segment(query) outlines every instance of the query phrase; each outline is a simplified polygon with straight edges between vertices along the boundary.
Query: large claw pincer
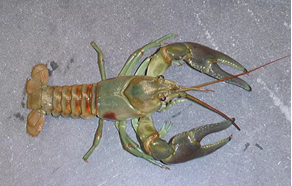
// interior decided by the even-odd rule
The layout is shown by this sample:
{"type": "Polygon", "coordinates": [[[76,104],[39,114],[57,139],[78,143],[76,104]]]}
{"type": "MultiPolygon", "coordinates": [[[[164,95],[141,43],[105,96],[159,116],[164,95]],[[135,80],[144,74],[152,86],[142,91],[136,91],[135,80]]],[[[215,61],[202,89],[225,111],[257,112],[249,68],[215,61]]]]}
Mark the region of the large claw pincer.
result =
{"type": "Polygon", "coordinates": [[[210,144],[202,146],[200,143],[203,138],[209,134],[223,130],[224,130],[231,126],[235,119],[227,120],[218,123],[210,124],[198,127],[186,132],[181,133],[176,135],[168,142],[162,139],[160,133],[156,131],[151,115],[146,117],[140,118],[138,123],[133,126],[137,134],[138,139],[144,151],[155,159],[161,161],[166,164],[172,164],[184,162],[200,157],[207,155],[215,151],[223,146],[228,143],[232,139],[232,135],[220,141],[210,144]]]}
{"type": "Polygon", "coordinates": [[[207,155],[215,151],[220,148],[226,144],[231,140],[232,136],[232,135],[220,141],[216,142],[212,144],[201,146],[200,142],[206,135],[226,129],[230,126],[232,125],[232,121],[226,120],[225,121],[218,123],[201,126],[197,128],[195,128],[187,132],[184,132],[179,134],[175,136],[170,140],[169,144],[174,150],[174,152],[167,158],[160,160],[163,162],[167,164],[172,164],[184,162],[200,157],[207,155]]]}
{"type": "MultiPolygon", "coordinates": [[[[173,43],[160,48],[160,49],[151,59],[147,72],[151,76],[154,72],[159,75],[164,73],[166,69],[174,63],[180,63],[184,61],[193,68],[208,75],[217,79],[221,79],[233,76],[233,75],[221,69],[218,63],[222,63],[236,68],[244,72],[248,71],[240,64],[240,63],[228,56],[221,52],[214,50],[210,48],[196,43],[186,42],[180,43],[173,43]]],[[[243,80],[237,77],[230,79],[225,82],[236,85],[246,90],[251,91],[251,87],[243,80]]]]}

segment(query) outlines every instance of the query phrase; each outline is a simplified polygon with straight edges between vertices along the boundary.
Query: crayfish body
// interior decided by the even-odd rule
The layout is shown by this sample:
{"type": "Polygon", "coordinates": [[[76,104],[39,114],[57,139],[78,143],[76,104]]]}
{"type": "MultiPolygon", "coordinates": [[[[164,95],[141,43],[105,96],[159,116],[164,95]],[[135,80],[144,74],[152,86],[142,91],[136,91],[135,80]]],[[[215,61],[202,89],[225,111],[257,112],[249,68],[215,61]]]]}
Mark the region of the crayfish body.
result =
{"type": "MultiPolygon", "coordinates": [[[[133,76],[132,73],[142,54],[151,48],[156,47],[160,47],[165,39],[177,36],[174,34],[169,34],[152,42],[137,50],[129,57],[118,77],[110,79],[106,79],[103,55],[98,46],[93,41],[91,44],[98,53],[98,64],[101,75],[102,81],[97,83],[80,85],[64,86],[48,86],[48,70],[46,66],[42,64],[36,65],[32,71],[31,78],[26,85],[26,91],[28,95],[27,102],[27,107],[32,110],[27,119],[27,132],[32,136],[37,136],[42,131],[45,121],[45,115],[51,114],[54,116],[58,116],[89,119],[95,116],[100,118],[99,123],[92,146],[83,158],[86,161],[99,143],[102,135],[103,121],[108,120],[115,121],[115,125],[120,135],[121,141],[125,150],[134,155],[142,158],[154,164],[164,168],[169,168],[158,161],[168,164],[180,163],[204,156],[213,152],[225,145],[231,140],[232,135],[218,142],[208,145],[201,146],[200,142],[206,135],[226,129],[233,124],[239,129],[239,128],[234,122],[234,118],[230,118],[218,110],[188,94],[187,91],[194,90],[205,91],[204,84],[191,87],[184,87],[173,81],[165,79],[162,75],[173,64],[180,64],[185,62],[193,68],[217,79],[225,80],[229,83],[236,85],[246,90],[251,91],[250,87],[245,81],[222,70],[217,63],[223,63],[237,68],[245,73],[249,72],[239,63],[225,54],[195,43],[173,43],[162,47],[154,54],[143,61],[133,76]],[[164,124],[160,131],[156,130],[151,114],[157,111],[164,111],[170,108],[175,104],[181,102],[179,98],[184,98],[199,104],[224,117],[226,121],[202,126],[176,135],[168,142],[162,139],[167,134],[170,129],[171,125],[167,126],[164,124]],[[132,125],[141,147],[126,134],[127,119],[132,119],[132,125]]],[[[215,84],[217,81],[208,84],[215,84]]]]}

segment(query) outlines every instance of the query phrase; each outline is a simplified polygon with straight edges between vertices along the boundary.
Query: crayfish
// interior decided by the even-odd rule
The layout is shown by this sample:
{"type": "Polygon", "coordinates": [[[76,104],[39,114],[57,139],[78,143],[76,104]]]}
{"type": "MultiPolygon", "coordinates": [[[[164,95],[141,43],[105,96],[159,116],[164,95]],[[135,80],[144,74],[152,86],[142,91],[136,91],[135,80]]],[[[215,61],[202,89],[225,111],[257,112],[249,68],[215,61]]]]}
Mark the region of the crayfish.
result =
{"type": "Polygon", "coordinates": [[[88,119],[98,115],[99,119],[99,123],[92,146],[83,158],[86,161],[98,145],[101,139],[104,120],[108,120],[115,121],[115,126],[119,133],[123,147],[128,152],[163,168],[169,168],[164,164],[172,164],[184,162],[212,153],[226,144],[231,140],[232,136],[226,138],[212,144],[202,146],[200,142],[206,135],[226,129],[232,125],[240,129],[234,122],[235,118],[230,118],[218,110],[187,93],[192,90],[205,91],[209,90],[202,87],[222,81],[236,85],[250,92],[251,88],[244,80],[237,77],[246,74],[259,68],[248,71],[239,63],[230,57],[220,52],[199,44],[187,42],[174,43],[162,46],[164,40],[177,36],[174,34],[169,34],[154,41],[135,51],[129,58],[120,72],[118,77],[107,79],[104,66],[104,59],[103,54],[98,46],[93,41],[91,44],[98,54],[98,64],[102,81],[94,84],[89,84],[66,86],[48,86],[48,70],[45,64],[39,64],[34,67],[31,74],[31,78],[26,84],[26,91],[28,95],[27,102],[27,108],[33,109],[27,117],[27,132],[32,136],[37,136],[42,131],[45,121],[45,115],[48,115],[88,119]],[[185,132],[176,135],[168,142],[162,139],[167,134],[170,129],[171,125],[166,126],[166,124],[157,132],[151,114],[157,111],[164,111],[172,107],[174,104],[179,103],[181,98],[185,98],[201,105],[211,110],[225,118],[222,122],[201,126],[185,132]],[[168,68],[173,64],[180,64],[184,62],[195,69],[219,80],[191,87],[180,86],[177,82],[165,79],[163,75],[168,68]],[[154,47],[160,47],[157,52],[144,60],[133,75],[132,74],[136,65],[145,52],[154,47]],[[219,67],[218,63],[222,63],[236,68],[244,72],[234,76],[226,72],[219,67]],[[135,141],[130,138],[126,132],[127,120],[131,119],[133,128],[136,133],[140,146],[135,141]]]}

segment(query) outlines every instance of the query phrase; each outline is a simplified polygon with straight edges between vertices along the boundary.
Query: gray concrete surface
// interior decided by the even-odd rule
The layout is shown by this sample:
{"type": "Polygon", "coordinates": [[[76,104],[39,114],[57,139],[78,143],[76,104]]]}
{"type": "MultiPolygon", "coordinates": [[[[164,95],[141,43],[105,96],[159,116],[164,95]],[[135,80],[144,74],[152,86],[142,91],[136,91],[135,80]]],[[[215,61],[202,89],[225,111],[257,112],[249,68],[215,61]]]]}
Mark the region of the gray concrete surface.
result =
{"type": "MultiPolygon", "coordinates": [[[[1,185],[163,185],[220,185],[225,186],[234,185],[238,186],[263,185],[290,185],[291,163],[290,164],[291,94],[290,57],[243,77],[252,87],[254,91],[248,92],[223,82],[209,87],[216,93],[193,92],[192,94],[219,109],[231,117],[235,117],[242,130],[238,131],[233,127],[220,133],[209,136],[203,143],[213,142],[233,133],[234,138],[228,145],[211,155],[185,163],[170,166],[171,170],[164,170],[130,154],[122,149],[118,134],[112,122],[105,122],[103,137],[100,144],[86,164],[81,158],[91,145],[99,118],[85,120],[47,116],[44,131],[36,138],[30,137],[26,131],[26,118],[29,111],[25,105],[26,97],[24,87],[33,66],[39,63],[49,64],[54,62],[59,66],[51,75],[49,85],[66,85],[99,82],[100,76],[96,62],[97,55],[90,45],[91,40],[96,41],[105,54],[107,77],[115,77],[130,54],[138,48],[151,41],[169,33],[177,33],[179,36],[167,42],[188,41],[200,43],[221,51],[231,56],[250,69],[289,54],[291,45],[291,0],[255,1],[140,1],[75,1],[71,0],[49,1],[1,1],[0,3],[0,75],[1,81],[0,128],[0,179],[1,185]]],[[[221,121],[221,117],[189,101],[176,105],[165,113],[154,113],[154,119],[158,129],[165,120],[171,121],[175,124],[166,139],[180,132],[205,124],[221,121]]],[[[184,85],[194,85],[213,80],[207,76],[191,69],[186,64],[180,67],[174,66],[167,71],[165,77],[179,82],[184,85]]],[[[135,135],[129,124],[128,132],[134,139],[135,135]]],[[[233,74],[239,72],[229,68],[233,74]]],[[[154,50],[144,55],[150,55],[154,50]]]]}

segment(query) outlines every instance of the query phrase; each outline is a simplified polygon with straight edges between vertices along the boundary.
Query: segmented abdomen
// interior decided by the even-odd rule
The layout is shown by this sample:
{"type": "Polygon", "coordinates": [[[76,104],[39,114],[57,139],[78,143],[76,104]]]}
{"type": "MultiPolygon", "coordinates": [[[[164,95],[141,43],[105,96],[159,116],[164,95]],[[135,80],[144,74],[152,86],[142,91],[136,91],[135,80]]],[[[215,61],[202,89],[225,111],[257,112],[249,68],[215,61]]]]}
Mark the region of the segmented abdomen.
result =
{"type": "Polygon", "coordinates": [[[97,89],[98,83],[94,84],[89,84],[66,86],[47,86],[39,89],[28,96],[28,108],[36,109],[40,109],[46,112],[46,114],[51,114],[54,116],[60,116],[67,117],[71,116],[73,118],[78,118],[80,117],[86,119],[96,116],[98,113],[96,102],[97,89]]]}

